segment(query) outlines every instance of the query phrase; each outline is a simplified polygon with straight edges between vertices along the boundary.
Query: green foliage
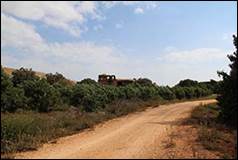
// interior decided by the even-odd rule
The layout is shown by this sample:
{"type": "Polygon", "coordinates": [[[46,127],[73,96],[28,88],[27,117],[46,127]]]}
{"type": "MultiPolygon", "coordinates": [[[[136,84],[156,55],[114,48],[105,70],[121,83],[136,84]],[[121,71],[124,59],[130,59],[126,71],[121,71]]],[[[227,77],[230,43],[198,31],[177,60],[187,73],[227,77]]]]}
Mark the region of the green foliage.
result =
{"type": "Polygon", "coordinates": [[[187,79],[183,80],[182,80],[175,86],[186,87],[192,87],[198,85],[198,82],[193,80],[187,79]]]}
{"type": "Polygon", "coordinates": [[[52,85],[56,85],[56,86],[58,85],[63,86],[67,88],[71,88],[74,84],[74,82],[71,82],[73,81],[67,79],[61,74],[57,72],[54,74],[50,73],[46,74],[46,79],[48,83],[52,85]]]}
{"type": "Polygon", "coordinates": [[[4,111],[13,112],[19,108],[23,108],[27,105],[25,105],[26,97],[24,96],[24,92],[22,89],[14,87],[10,79],[4,72],[2,68],[1,69],[1,111],[4,111]]]}
{"type": "Polygon", "coordinates": [[[221,89],[220,90],[219,94],[220,94],[217,99],[219,103],[218,104],[222,107],[222,111],[220,115],[220,116],[224,121],[233,125],[237,127],[237,115],[238,99],[237,73],[238,64],[237,49],[237,36],[233,35],[234,40],[233,42],[236,49],[233,55],[228,55],[228,57],[231,62],[231,64],[229,65],[231,69],[230,73],[228,74],[224,72],[218,72],[218,75],[222,77],[224,79],[223,80],[220,84],[221,89]]]}
{"type": "Polygon", "coordinates": [[[220,84],[221,82],[220,81],[216,81],[211,79],[210,81],[204,82],[199,82],[199,87],[208,89],[212,91],[214,93],[218,93],[220,88],[220,84]]]}
{"type": "Polygon", "coordinates": [[[50,73],[46,75],[46,79],[41,79],[35,78],[35,73],[31,70],[21,68],[20,70],[16,70],[12,79],[16,84],[14,88],[10,78],[3,72],[1,72],[2,85],[2,111],[14,111],[18,108],[27,109],[43,112],[47,112],[53,110],[63,110],[67,108],[71,105],[75,106],[86,112],[93,112],[101,110],[104,110],[107,104],[111,104],[115,101],[137,99],[144,100],[144,101],[160,97],[162,99],[168,100],[179,99],[186,99],[197,98],[211,94],[210,88],[212,84],[217,84],[214,82],[199,82],[187,79],[179,82],[179,84],[172,88],[165,86],[158,86],[157,84],[146,78],[141,78],[130,84],[124,86],[102,85],[91,79],[87,78],[74,85],[61,74],[58,73],[54,74],[50,73]]]}
{"type": "Polygon", "coordinates": [[[69,105],[72,97],[73,89],[72,91],[73,87],[66,85],[60,84],[62,83],[56,83],[53,85],[55,89],[59,92],[60,96],[61,99],[63,103],[69,105]]]}
{"type": "Polygon", "coordinates": [[[26,107],[26,97],[24,95],[24,91],[22,89],[14,87],[8,87],[1,95],[1,111],[4,111],[13,112],[20,108],[25,109],[26,107]]]}
{"type": "Polygon", "coordinates": [[[57,74],[54,74],[50,73],[46,74],[46,79],[49,84],[51,84],[51,85],[61,81],[63,81],[67,79],[61,74],[57,72],[55,73],[57,74]]]}
{"type": "Polygon", "coordinates": [[[32,110],[35,110],[41,112],[46,112],[51,110],[55,108],[60,102],[60,93],[44,79],[40,79],[42,80],[32,80],[24,81],[21,85],[20,87],[24,89],[25,93],[25,95],[28,99],[28,106],[30,106],[32,110]]]}
{"type": "Polygon", "coordinates": [[[138,78],[140,79],[136,80],[137,83],[144,86],[148,85],[152,85],[152,81],[150,79],[146,78],[138,78]]]}
{"type": "Polygon", "coordinates": [[[158,87],[157,90],[158,94],[164,99],[167,100],[171,100],[176,98],[174,93],[173,92],[170,87],[166,86],[160,86],[162,87],[158,87]]]}
{"type": "Polygon", "coordinates": [[[184,87],[182,87],[177,86],[173,88],[173,91],[177,99],[184,99],[185,97],[185,92],[183,88],[184,87]]]}
{"type": "Polygon", "coordinates": [[[88,78],[84,79],[81,81],[76,83],[83,84],[97,84],[97,82],[95,80],[88,78]]]}
{"type": "Polygon", "coordinates": [[[91,112],[96,110],[104,105],[107,100],[106,94],[103,90],[99,85],[87,84],[76,84],[73,89],[73,92],[71,102],[73,105],[78,106],[78,107],[83,106],[83,110],[87,112],[91,112]]]}
{"type": "Polygon", "coordinates": [[[84,114],[67,111],[65,112],[52,112],[48,114],[44,114],[35,112],[13,113],[10,114],[4,113],[1,114],[1,153],[6,153],[19,151],[23,151],[35,149],[39,146],[40,143],[43,143],[58,137],[74,133],[74,132],[90,127],[95,124],[107,119],[107,116],[99,113],[84,113],[84,114]]]}
{"type": "Polygon", "coordinates": [[[33,69],[28,69],[21,67],[18,71],[18,69],[13,71],[12,74],[12,81],[15,87],[16,86],[19,84],[20,84],[26,80],[36,80],[40,78],[38,77],[37,77],[34,71],[31,70],[33,69]]]}

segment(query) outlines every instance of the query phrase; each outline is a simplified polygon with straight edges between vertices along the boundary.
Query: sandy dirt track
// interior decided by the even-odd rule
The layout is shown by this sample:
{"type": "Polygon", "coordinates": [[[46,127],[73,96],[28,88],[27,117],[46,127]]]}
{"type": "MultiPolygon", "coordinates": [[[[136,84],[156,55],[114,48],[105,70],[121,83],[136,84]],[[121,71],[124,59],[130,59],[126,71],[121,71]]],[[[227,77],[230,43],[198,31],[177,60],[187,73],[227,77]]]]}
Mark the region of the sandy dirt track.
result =
{"type": "Polygon", "coordinates": [[[98,125],[92,130],[87,130],[75,135],[64,137],[57,140],[57,143],[53,144],[46,144],[44,145],[36,151],[32,151],[23,153],[18,153],[15,158],[159,158],[157,153],[159,152],[161,143],[166,137],[172,125],[182,118],[188,117],[192,109],[199,104],[212,103],[217,101],[215,100],[201,100],[199,101],[195,101],[178,103],[166,105],[160,105],[159,107],[149,108],[142,112],[133,113],[126,116],[114,119],[98,125]]]}

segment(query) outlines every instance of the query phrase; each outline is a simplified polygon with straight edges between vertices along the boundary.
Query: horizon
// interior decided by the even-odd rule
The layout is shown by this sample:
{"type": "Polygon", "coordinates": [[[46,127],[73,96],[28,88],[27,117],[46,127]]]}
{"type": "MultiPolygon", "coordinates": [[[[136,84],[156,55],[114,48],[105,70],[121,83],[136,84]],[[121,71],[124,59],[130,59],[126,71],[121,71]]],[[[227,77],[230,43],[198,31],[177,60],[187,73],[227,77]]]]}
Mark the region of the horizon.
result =
{"type": "Polygon", "coordinates": [[[237,35],[236,31],[237,27],[237,2],[157,2],[153,1],[145,2],[128,1],[118,2],[97,2],[91,1],[75,2],[7,2],[1,1],[1,39],[2,43],[1,50],[2,66],[18,69],[22,67],[45,73],[53,73],[57,72],[62,74],[68,79],[79,81],[85,78],[90,78],[97,81],[98,75],[104,73],[113,74],[120,78],[148,78],[159,85],[166,85],[173,86],[181,80],[190,79],[200,81],[220,80],[217,74],[217,70],[229,71],[229,61],[226,55],[234,53],[232,37],[233,34],[237,35]]]}
{"type": "MultiPolygon", "coordinates": [[[[173,87],[177,85],[177,83],[178,85],[180,81],[187,80],[189,79],[185,79],[182,79],[178,81],[175,85],[162,85],[158,84],[151,79],[149,79],[153,82],[151,83],[156,83],[156,85],[161,86],[166,86],[173,87]]],[[[32,69],[32,71],[33,71],[37,74],[35,75],[40,74],[49,74],[51,73],[40,72],[42,71],[35,70],[32,68],[27,68],[23,67],[21,68],[28,69],[32,69]]],[[[189,80],[196,81],[199,83],[204,82],[208,82],[212,80],[213,80],[215,79],[211,79],[206,81],[198,81],[195,79],[190,79],[189,80]]],[[[5,66],[2,66],[4,70],[5,68],[14,70],[19,69],[22,67],[18,68],[13,68],[5,66]]],[[[63,75],[65,78],[76,83],[82,81],[80,80],[68,79],[68,77],[66,77],[63,75]]],[[[141,78],[144,79],[142,78],[147,78],[145,77],[135,77],[130,79],[131,80],[137,79],[135,80],[137,80],[141,78]]],[[[126,79],[128,78],[118,77],[115,75],[116,77],[116,79],[121,80],[126,79]]],[[[55,74],[57,73],[61,74],[60,72],[56,72],[51,74],[55,74]]],[[[94,80],[97,82],[98,82],[98,79],[91,79],[94,80]]],[[[103,74],[98,74],[98,76],[104,74],[106,73],[101,73],[103,74]]],[[[81,80],[86,79],[89,77],[86,77],[81,80]]],[[[110,74],[105,74],[108,75],[110,74]]],[[[8,72],[7,74],[9,74],[8,72]]]]}

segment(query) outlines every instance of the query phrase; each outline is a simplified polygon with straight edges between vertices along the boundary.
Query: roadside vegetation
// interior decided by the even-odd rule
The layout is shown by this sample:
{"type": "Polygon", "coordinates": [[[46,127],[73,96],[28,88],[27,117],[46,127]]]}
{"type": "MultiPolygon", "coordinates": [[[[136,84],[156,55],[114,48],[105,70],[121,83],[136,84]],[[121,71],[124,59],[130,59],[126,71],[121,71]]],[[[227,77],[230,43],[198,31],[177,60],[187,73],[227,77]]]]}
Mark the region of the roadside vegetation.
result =
{"type": "Polygon", "coordinates": [[[1,67],[1,153],[3,154],[26,150],[35,149],[41,144],[61,136],[72,134],[86,128],[91,127],[96,124],[109,119],[127,114],[136,111],[141,111],[150,106],[157,106],[164,103],[195,99],[205,97],[216,93],[216,88],[220,83],[212,80],[209,82],[199,82],[187,79],[179,82],[176,86],[172,87],[166,86],[159,86],[146,78],[140,78],[134,83],[123,86],[102,85],[91,79],[87,78],[74,84],[59,73],[53,74],[52,73],[46,74],[45,78],[40,78],[36,76],[35,72],[30,69],[22,68],[14,71],[11,76],[7,75],[1,67]]]}
{"type": "MultiPolygon", "coordinates": [[[[237,37],[233,36],[234,39],[233,42],[236,49],[232,55],[228,55],[228,57],[231,62],[230,66],[231,70],[229,74],[222,71],[218,71],[218,75],[222,77],[223,80],[221,81],[216,89],[214,88],[218,94],[217,98],[218,104],[201,105],[197,107],[192,111],[191,116],[182,123],[176,130],[176,134],[178,138],[174,138],[167,142],[170,147],[168,153],[172,151],[177,149],[177,155],[173,156],[173,158],[179,158],[175,156],[185,153],[179,153],[184,151],[185,147],[188,152],[192,149],[186,146],[191,143],[192,147],[193,153],[193,158],[212,158],[233,159],[237,159],[237,109],[238,105],[237,101],[238,99],[237,94],[237,70],[238,66],[237,49],[237,37]],[[182,139],[181,137],[187,137],[183,141],[184,146],[180,146],[174,149],[171,146],[182,139]],[[200,144],[204,148],[202,149],[200,148],[200,144]],[[195,126],[195,132],[193,131],[195,126]],[[182,150],[181,147],[184,147],[182,150]]],[[[190,85],[195,85],[194,83],[190,85]]],[[[183,85],[183,83],[180,84],[183,85]]]]}
{"type": "Polygon", "coordinates": [[[197,141],[202,144],[203,147],[208,150],[218,152],[219,157],[227,159],[228,158],[237,158],[237,130],[232,127],[228,126],[222,122],[219,116],[221,112],[221,107],[220,107],[216,104],[211,104],[204,106],[200,106],[193,110],[193,111],[191,115],[191,119],[188,120],[189,124],[195,125],[195,126],[198,130],[198,134],[197,141]]]}

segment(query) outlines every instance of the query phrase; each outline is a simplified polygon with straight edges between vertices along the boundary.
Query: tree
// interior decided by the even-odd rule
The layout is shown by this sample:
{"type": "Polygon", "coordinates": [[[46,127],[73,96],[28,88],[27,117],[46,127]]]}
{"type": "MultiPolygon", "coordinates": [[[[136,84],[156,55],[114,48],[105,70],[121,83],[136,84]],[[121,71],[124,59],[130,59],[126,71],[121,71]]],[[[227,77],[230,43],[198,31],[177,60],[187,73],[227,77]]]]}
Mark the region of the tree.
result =
{"type": "Polygon", "coordinates": [[[54,88],[60,93],[60,97],[63,103],[69,105],[70,103],[70,102],[72,95],[72,87],[65,85],[64,85],[60,83],[57,83],[53,84],[54,88]]]}
{"type": "Polygon", "coordinates": [[[95,80],[88,78],[84,79],[81,81],[76,83],[81,84],[97,84],[97,82],[95,80]]]}
{"type": "Polygon", "coordinates": [[[30,80],[24,81],[21,85],[25,92],[25,96],[29,99],[28,101],[28,105],[30,106],[32,110],[35,110],[41,112],[47,112],[56,108],[60,103],[60,93],[44,79],[40,79],[42,80],[30,80]]]}
{"type": "Polygon", "coordinates": [[[136,82],[140,84],[141,85],[145,85],[143,86],[148,85],[152,85],[152,81],[150,79],[146,78],[139,78],[136,82]]]}
{"type": "Polygon", "coordinates": [[[28,69],[21,67],[18,71],[18,69],[12,72],[13,78],[12,76],[12,81],[14,85],[15,86],[19,84],[20,84],[26,80],[36,80],[40,78],[38,77],[37,77],[34,71],[31,70],[33,69],[28,69]]]}
{"type": "Polygon", "coordinates": [[[175,86],[186,87],[193,87],[199,84],[198,83],[198,82],[193,80],[187,79],[183,80],[182,80],[175,86]]]}
{"type": "Polygon", "coordinates": [[[14,87],[10,79],[5,73],[1,66],[1,111],[4,111],[13,112],[19,108],[23,108],[26,106],[25,101],[26,101],[26,97],[24,96],[24,92],[22,89],[14,87]]]}
{"type": "Polygon", "coordinates": [[[176,86],[178,87],[174,87],[173,90],[174,94],[175,94],[177,99],[181,99],[185,98],[185,93],[183,87],[176,86]]]}
{"type": "Polygon", "coordinates": [[[237,80],[237,69],[238,65],[237,48],[237,36],[233,35],[233,42],[236,49],[233,53],[232,55],[228,55],[228,57],[231,62],[232,63],[228,65],[231,69],[230,73],[228,74],[222,71],[218,71],[218,75],[222,77],[223,79],[222,83],[221,81],[221,86],[220,95],[217,99],[219,103],[217,104],[222,107],[221,108],[222,110],[220,115],[223,120],[231,124],[236,126],[237,124],[237,111],[238,103],[237,80]]]}
{"type": "Polygon", "coordinates": [[[66,80],[66,78],[61,74],[57,72],[54,74],[50,73],[46,74],[46,79],[48,83],[52,85],[53,84],[57,83],[57,82],[66,80]]]}

